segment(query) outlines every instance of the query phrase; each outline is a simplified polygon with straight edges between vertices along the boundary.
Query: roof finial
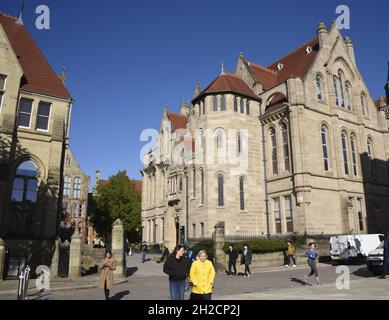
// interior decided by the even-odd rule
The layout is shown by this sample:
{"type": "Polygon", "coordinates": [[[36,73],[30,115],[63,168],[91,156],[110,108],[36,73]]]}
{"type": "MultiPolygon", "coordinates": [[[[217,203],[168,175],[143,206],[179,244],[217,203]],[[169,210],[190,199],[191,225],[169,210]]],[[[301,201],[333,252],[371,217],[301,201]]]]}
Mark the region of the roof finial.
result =
{"type": "Polygon", "coordinates": [[[63,65],[61,73],[60,78],[63,84],[65,85],[66,79],[66,69],[63,65]]]}
{"type": "Polygon", "coordinates": [[[224,61],[222,61],[222,64],[221,75],[224,75],[225,74],[224,67],[224,61]]]}
{"type": "Polygon", "coordinates": [[[16,23],[20,25],[24,25],[23,20],[23,16],[25,3],[24,0],[22,0],[22,2],[20,10],[19,16],[16,22],[16,23]]]}

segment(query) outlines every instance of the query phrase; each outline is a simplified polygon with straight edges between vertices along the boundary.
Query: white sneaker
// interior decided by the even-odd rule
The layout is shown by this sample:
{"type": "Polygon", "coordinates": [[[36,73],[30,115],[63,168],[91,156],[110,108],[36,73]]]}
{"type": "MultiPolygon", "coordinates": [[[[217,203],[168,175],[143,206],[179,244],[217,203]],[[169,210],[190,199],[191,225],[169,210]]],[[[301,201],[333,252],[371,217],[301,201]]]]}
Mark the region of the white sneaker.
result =
{"type": "Polygon", "coordinates": [[[247,278],[246,274],[245,276],[244,274],[244,278],[247,278]]]}
{"type": "Polygon", "coordinates": [[[293,268],[296,268],[296,265],[293,265],[293,268]]]}
{"type": "Polygon", "coordinates": [[[286,268],[289,268],[289,265],[285,265],[286,268]]]}

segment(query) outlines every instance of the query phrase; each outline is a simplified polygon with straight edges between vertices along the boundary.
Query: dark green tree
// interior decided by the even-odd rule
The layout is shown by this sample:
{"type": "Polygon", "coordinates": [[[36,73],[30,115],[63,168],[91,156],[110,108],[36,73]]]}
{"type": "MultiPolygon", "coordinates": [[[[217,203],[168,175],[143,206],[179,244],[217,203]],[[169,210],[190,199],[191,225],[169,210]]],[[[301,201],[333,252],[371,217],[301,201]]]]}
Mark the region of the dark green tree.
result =
{"type": "Polygon", "coordinates": [[[98,236],[106,241],[111,234],[112,224],[118,219],[122,220],[125,234],[130,237],[130,241],[134,242],[139,241],[141,226],[141,194],[137,191],[133,182],[128,177],[125,171],[121,171],[116,175],[110,177],[107,184],[101,184],[97,186],[95,195],[93,196],[92,203],[93,209],[91,213],[91,221],[98,236]]]}

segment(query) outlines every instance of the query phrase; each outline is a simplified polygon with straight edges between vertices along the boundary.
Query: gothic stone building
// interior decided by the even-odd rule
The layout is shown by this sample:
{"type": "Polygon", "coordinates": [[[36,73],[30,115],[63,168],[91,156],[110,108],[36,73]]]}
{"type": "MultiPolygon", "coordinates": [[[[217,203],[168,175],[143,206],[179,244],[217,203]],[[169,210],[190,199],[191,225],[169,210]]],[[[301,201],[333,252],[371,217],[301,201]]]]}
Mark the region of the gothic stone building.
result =
{"type": "MultiPolygon", "coordinates": [[[[158,142],[154,151],[146,155],[144,160],[142,210],[143,239],[149,243],[166,243],[170,248],[186,238],[208,238],[212,236],[216,222],[224,222],[227,235],[270,235],[296,233],[321,234],[368,233],[389,231],[389,181],[388,170],[389,146],[388,123],[383,112],[375,105],[356,63],[353,44],[350,38],[344,38],[334,23],[329,29],[322,23],[317,27],[317,37],[267,67],[261,66],[249,61],[240,54],[235,74],[222,72],[209,86],[202,90],[197,86],[192,105],[182,105],[180,114],[172,113],[166,107],[163,113],[158,142]],[[236,154],[237,162],[226,159],[236,154]]],[[[389,84],[385,89],[389,96],[389,84]]]]}
{"type": "Polygon", "coordinates": [[[9,248],[9,257],[23,259],[33,267],[40,264],[50,265],[55,241],[58,231],[60,213],[62,206],[61,199],[62,171],[69,130],[72,99],[61,80],[53,70],[24,26],[15,18],[0,13],[0,236],[6,243],[9,248]]]}

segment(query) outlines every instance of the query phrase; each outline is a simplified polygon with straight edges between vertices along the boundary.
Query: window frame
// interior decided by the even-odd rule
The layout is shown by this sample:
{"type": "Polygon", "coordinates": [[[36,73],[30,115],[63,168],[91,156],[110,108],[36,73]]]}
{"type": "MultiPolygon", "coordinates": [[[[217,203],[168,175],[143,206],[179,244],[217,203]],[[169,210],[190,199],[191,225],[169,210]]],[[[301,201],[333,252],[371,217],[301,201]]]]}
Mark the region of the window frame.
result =
{"type": "Polygon", "coordinates": [[[272,166],[272,173],[273,175],[277,175],[279,174],[278,163],[278,152],[276,128],[272,127],[270,128],[269,129],[269,133],[271,145],[270,146],[270,150],[272,166]]]}
{"type": "Polygon", "coordinates": [[[18,116],[18,128],[27,129],[31,129],[31,125],[34,106],[35,101],[32,99],[21,97],[19,101],[18,116]],[[27,113],[23,111],[22,113],[21,108],[21,101],[24,100],[31,101],[31,110],[29,114],[29,126],[24,126],[20,125],[20,115],[21,113],[26,114],[28,114],[27,113]]]}
{"type": "Polygon", "coordinates": [[[347,146],[348,136],[346,131],[344,130],[342,130],[341,135],[341,144],[343,159],[344,174],[345,176],[349,176],[350,175],[348,155],[348,150],[347,146]]]}
{"type": "Polygon", "coordinates": [[[49,132],[50,130],[50,124],[52,109],[52,104],[44,101],[39,101],[37,109],[36,120],[35,127],[37,131],[45,132],[49,132]],[[41,104],[45,104],[49,106],[49,115],[47,116],[39,115],[39,109],[41,105],[41,104]],[[43,118],[47,118],[47,129],[38,128],[38,121],[39,117],[43,118]]]}

